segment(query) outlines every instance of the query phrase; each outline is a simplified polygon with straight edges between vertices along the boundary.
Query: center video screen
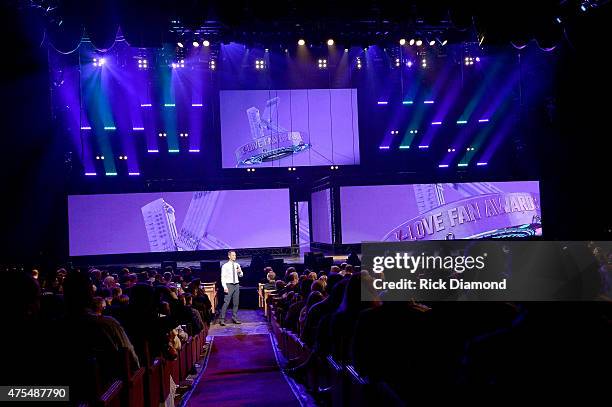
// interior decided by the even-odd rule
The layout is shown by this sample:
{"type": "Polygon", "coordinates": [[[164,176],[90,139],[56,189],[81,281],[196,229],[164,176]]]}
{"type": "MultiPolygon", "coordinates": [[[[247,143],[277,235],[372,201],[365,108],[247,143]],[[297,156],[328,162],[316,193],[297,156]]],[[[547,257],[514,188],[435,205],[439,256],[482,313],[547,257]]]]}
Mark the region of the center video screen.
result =
{"type": "Polygon", "coordinates": [[[342,228],[342,243],[349,244],[367,241],[377,242],[382,241],[472,239],[491,238],[524,238],[542,235],[539,181],[521,181],[519,182],[494,182],[448,183],[401,185],[355,186],[340,187],[340,196],[342,228]]]}
{"type": "Polygon", "coordinates": [[[254,189],[249,190],[200,191],[93,195],[73,195],[68,197],[69,236],[70,256],[137,253],[277,247],[287,247],[291,245],[289,189],[254,189]]]}
{"type": "Polygon", "coordinates": [[[222,161],[223,168],[277,167],[343,165],[356,165],[360,164],[358,122],[357,89],[296,89],[292,90],[228,90],[220,92],[220,106],[222,161]]]}

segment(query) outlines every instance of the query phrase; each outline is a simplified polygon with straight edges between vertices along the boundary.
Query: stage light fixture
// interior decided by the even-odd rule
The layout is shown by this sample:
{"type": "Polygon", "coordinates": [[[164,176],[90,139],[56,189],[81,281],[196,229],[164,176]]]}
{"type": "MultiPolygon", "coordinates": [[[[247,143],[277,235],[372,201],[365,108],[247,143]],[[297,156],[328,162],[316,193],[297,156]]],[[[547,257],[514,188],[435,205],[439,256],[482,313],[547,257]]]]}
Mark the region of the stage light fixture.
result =
{"type": "Polygon", "coordinates": [[[407,61],[406,65],[408,66],[406,67],[410,67],[408,68],[412,67],[413,63],[412,61],[407,61]]]}
{"type": "Polygon", "coordinates": [[[177,42],[177,46],[180,48],[184,48],[184,46],[182,42],[177,42]]]}
{"type": "Polygon", "coordinates": [[[193,41],[192,45],[197,48],[200,45],[198,41],[193,41]]]}
{"type": "Polygon", "coordinates": [[[261,70],[265,69],[265,60],[261,59],[257,59],[255,62],[255,67],[257,70],[261,70]]]}
{"type": "Polygon", "coordinates": [[[415,40],[414,39],[410,39],[409,44],[411,46],[413,46],[415,44],[415,40]]]}
{"type": "Polygon", "coordinates": [[[427,68],[427,61],[424,57],[421,62],[421,67],[423,68],[427,68]]]}
{"type": "Polygon", "coordinates": [[[211,60],[209,63],[209,67],[211,70],[215,70],[216,68],[216,64],[215,60],[211,60]]]}
{"type": "Polygon", "coordinates": [[[419,40],[416,40],[415,45],[418,47],[422,46],[423,42],[421,39],[417,39],[419,40]]]}
{"type": "Polygon", "coordinates": [[[403,46],[404,45],[406,44],[406,40],[403,38],[399,40],[399,44],[403,46]]]}
{"type": "Polygon", "coordinates": [[[325,59],[319,59],[318,62],[318,67],[319,69],[323,69],[327,68],[327,60],[325,59]]]}
{"type": "Polygon", "coordinates": [[[210,42],[208,40],[204,40],[203,42],[203,46],[205,47],[209,47],[210,46],[210,42]]]}
{"type": "Polygon", "coordinates": [[[298,45],[300,46],[304,46],[306,42],[305,41],[304,39],[299,39],[298,41],[298,45]]]}
{"type": "Polygon", "coordinates": [[[434,46],[435,44],[435,40],[430,40],[429,44],[430,46],[434,46]]]}
{"type": "Polygon", "coordinates": [[[443,40],[441,44],[443,45],[441,46],[445,46],[448,42],[448,40],[444,39],[446,40],[443,40]]]}
{"type": "Polygon", "coordinates": [[[327,44],[329,46],[333,46],[334,44],[334,40],[332,39],[328,39],[327,44]]]}

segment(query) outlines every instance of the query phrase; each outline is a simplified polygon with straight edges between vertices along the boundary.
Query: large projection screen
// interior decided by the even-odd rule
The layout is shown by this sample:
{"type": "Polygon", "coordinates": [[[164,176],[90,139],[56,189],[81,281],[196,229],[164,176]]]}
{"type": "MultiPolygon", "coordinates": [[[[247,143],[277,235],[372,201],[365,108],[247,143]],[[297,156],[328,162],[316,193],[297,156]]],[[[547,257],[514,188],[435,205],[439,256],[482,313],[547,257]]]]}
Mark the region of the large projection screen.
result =
{"type": "Polygon", "coordinates": [[[352,244],[367,241],[437,240],[454,239],[518,237],[538,236],[542,235],[539,184],[536,180],[519,182],[489,182],[362,186],[346,186],[340,188],[342,244],[352,244]]]}
{"type": "Polygon", "coordinates": [[[355,165],[360,164],[357,98],[357,89],[295,89],[291,90],[226,90],[220,92],[220,108],[222,159],[222,168],[279,167],[337,165],[355,165]]]}
{"type": "Polygon", "coordinates": [[[312,234],[313,242],[332,244],[332,238],[331,189],[325,189],[311,194],[312,220],[312,234]]]}
{"type": "Polygon", "coordinates": [[[247,248],[286,247],[291,246],[290,211],[289,189],[254,189],[242,190],[175,192],[92,195],[73,195],[68,197],[69,245],[72,256],[157,252],[164,252],[247,248]]]}

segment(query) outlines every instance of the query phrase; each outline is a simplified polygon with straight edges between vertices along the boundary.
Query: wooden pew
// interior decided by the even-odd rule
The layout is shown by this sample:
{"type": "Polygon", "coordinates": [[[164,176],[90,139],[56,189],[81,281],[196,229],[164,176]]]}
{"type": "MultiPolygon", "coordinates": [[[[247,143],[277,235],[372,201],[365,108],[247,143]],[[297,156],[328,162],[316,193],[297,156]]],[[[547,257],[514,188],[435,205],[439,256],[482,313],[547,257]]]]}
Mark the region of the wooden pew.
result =
{"type": "Polygon", "coordinates": [[[145,361],[143,362],[145,365],[145,405],[152,407],[158,407],[162,397],[162,365],[163,361],[159,356],[152,361],[151,358],[148,343],[145,343],[144,351],[145,353],[145,361]]]}
{"type": "Polygon", "coordinates": [[[145,407],[145,389],[144,384],[146,368],[142,367],[134,371],[132,367],[128,348],[121,348],[119,351],[119,361],[121,368],[121,378],[123,382],[121,399],[124,406],[135,407],[145,407]]]}

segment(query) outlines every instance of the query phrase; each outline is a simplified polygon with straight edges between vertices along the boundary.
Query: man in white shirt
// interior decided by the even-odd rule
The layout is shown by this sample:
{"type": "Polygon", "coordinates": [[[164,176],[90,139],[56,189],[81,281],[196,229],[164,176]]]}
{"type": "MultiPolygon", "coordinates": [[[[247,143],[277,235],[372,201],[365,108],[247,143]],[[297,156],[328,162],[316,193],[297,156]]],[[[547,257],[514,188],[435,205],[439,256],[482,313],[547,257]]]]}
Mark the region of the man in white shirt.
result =
{"type": "Polygon", "coordinates": [[[244,276],[240,266],[236,261],[236,252],[232,250],[228,252],[228,257],[229,261],[224,264],[221,269],[221,281],[225,295],[224,302],[221,310],[220,321],[220,326],[225,326],[225,316],[231,299],[233,304],[232,315],[232,320],[236,325],[241,323],[237,318],[239,302],[239,278],[244,276]]]}

